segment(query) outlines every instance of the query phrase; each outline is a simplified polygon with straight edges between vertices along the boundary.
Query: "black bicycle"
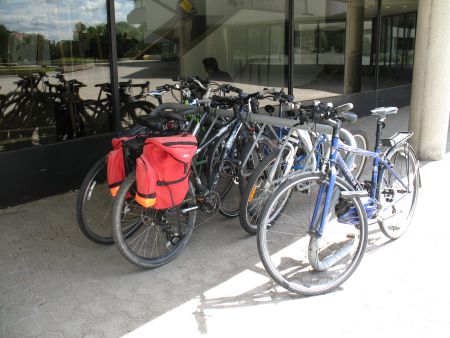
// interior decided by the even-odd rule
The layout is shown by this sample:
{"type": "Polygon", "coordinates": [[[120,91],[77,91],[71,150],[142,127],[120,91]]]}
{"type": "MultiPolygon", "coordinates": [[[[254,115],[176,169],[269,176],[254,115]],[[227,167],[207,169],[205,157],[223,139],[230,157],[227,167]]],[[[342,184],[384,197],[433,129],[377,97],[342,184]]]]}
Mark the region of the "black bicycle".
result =
{"type": "Polygon", "coordinates": [[[239,89],[229,86],[228,90],[240,93],[236,96],[227,97],[215,96],[210,100],[199,100],[199,103],[208,103],[203,109],[203,113],[195,129],[197,132],[209,117],[212,109],[217,108],[232,108],[235,116],[227,121],[220,124],[213,134],[207,132],[203,139],[199,143],[197,154],[209,151],[207,173],[206,178],[195,165],[191,165],[190,187],[185,199],[180,205],[174,208],[159,210],[143,207],[135,201],[136,189],[136,177],[133,172],[124,180],[114,201],[112,229],[114,240],[121,254],[129,261],[138,266],[145,268],[155,268],[168,263],[178,255],[187,243],[193,230],[197,210],[209,213],[219,210],[223,215],[228,211],[223,209],[223,201],[231,192],[230,183],[238,187],[237,181],[240,169],[239,164],[239,138],[247,123],[246,118],[251,108],[251,101],[263,98],[266,93],[244,94],[239,89]]]}

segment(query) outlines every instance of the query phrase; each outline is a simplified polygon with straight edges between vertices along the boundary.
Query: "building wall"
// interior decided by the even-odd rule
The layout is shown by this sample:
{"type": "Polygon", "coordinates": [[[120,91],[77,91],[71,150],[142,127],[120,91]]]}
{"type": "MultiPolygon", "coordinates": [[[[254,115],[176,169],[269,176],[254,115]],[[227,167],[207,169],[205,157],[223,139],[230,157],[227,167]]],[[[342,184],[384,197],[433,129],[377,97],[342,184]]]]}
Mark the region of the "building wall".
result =
{"type": "MultiPolygon", "coordinates": [[[[371,107],[382,105],[405,105],[409,103],[414,52],[417,0],[350,0],[346,1],[323,0],[317,1],[293,0],[223,1],[192,0],[193,10],[189,11],[189,1],[119,0],[91,3],[80,0],[64,3],[30,1],[4,3],[0,16],[0,163],[2,182],[0,206],[12,205],[77,187],[90,166],[108,150],[110,140],[120,128],[127,128],[126,123],[118,123],[124,113],[113,110],[114,104],[122,105],[137,91],[125,90],[123,95],[101,91],[98,85],[111,82],[111,73],[120,80],[142,83],[150,79],[152,88],[172,81],[177,75],[208,77],[201,61],[207,57],[215,57],[220,69],[231,75],[233,84],[250,93],[266,87],[288,87],[300,101],[320,99],[337,103],[353,101],[359,114],[366,114],[371,107]],[[358,56],[349,69],[349,39],[363,39],[358,56]],[[348,70],[360,85],[350,92],[344,90],[345,77],[348,70]],[[360,23],[363,27],[357,34],[348,35],[350,18],[360,23]],[[70,89],[70,79],[81,82],[84,86],[70,89]],[[359,17],[352,16],[351,6],[359,6],[359,17]],[[108,24],[114,24],[116,36],[111,36],[108,24]],[[108,17],[108,9],[115,8],[115,18],[108,17]],[[287,9],[293,4],[292,23],[287,9]],[[111,54],[111,40],[118,48],[111,54]],[[293,46],[288,45],[292,32],[293,46]],[[117,53],[117,59],[109,58],[117,53]]],[[[164,101],[174,101],[172,95],[165,95],[164,101]]]]}

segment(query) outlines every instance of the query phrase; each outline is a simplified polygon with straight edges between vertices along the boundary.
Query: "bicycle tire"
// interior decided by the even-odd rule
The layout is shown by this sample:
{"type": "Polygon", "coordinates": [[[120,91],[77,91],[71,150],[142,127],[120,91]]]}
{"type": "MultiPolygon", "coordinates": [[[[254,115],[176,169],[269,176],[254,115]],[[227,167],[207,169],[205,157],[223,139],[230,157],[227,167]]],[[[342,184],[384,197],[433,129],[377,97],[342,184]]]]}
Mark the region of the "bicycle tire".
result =
{"type": "Polygon", "coordinates": [[[245,164],[245,168],[242,168],[239,173],[240,178],[239,181],[239,186],[241,194],[244,192],[246,186],[249,179],[252,174],[256,169],[263,159],[276,149],[273,144],[268,138],[264,137],[259,140],[257,146],[253,147],[254,140],[253,139],[245,143],[242,149],[241,154],[241,162],[242,164],[253,146],[252,153],[245,164]]]}
{"type": "Polygon", "coordinates": [[[386,158],[393,167],[394,171],[399,177],[403,178],[407,177],[406,182],[411,192],[405,191],[404,187],[397,181],[392,173],[386,168],[381,168],[380,181],[380,187],[377,198],[381,204],[381,208],[377,220],[381,230],[385,236],[394,240],[399,238],[405,233],[409,226],[414,215],[417,203],[419,191],[419,164],[413,149],[410,144],[406,143],[397,146],[389,153],[386,158]],[[397,204],[391,202],[397,198],[397,204]],[[406,215],[403,219],[402,214],[406,215]],[[405,172],[401,171],[405,168],[405,172]]]}
{"type": "Polygon", "coordinates": [[[342,200],[337,192],[352,190],[349,184],[340,177],[336,177],[335,191],[330,206],[327,223],[321,236],[315,235],[314,230],[309,229],[317,198],[315,194],[323,187],[327,186],[327,175],[319,172],[309,172],[297,175],[281,184],[268,201],[259,222],[257,239],[259,255],[266,270],[273,279],[281,286],[290,291],[308,296],[327,293],[337,288],[352,275],[360,263],[366,247],[368,234],[366,213],[359,198],[349,198],[349,211],[354,210],[354,224],[348,224],[341,221],[337,208],[342,200]],[[275,220],[271,219],[272,206],[287,193],[291,194],[284,212],[275,220]],[[293,189],[301,185],[302,189],[293,189]]]}
{"type": "Polygon", "coordinates": [[[77,221],[81,231],[88,239],[96,243],[108,245],[113,243],[111,224],[111,218],[113,203],[113,199],[111,195],[107,184],[106,167],[106,157],[104,156],[94,164],[85,177],[78,192],[76,207],[76,211],[77,221]],[[96,200],[92,201],[94,190],[96,200]],[[92,213],[90,209],[92,204],[92,213]]]}
{"type": "MultiPolygon", "coordinates": [[[[157,210],[150,208],[144,208],[137,203],[134,199],[136,189],[135,187],[136,175],[134,171],[125,179],[120,188],[115,199],[113,208],[112,225],[113,238],[119,251],[125,259],[138,266],[147,269],[159,267],[168,263],[177,257],[190,239],[195,221],[196,215],[196,211],[191,211],[184,215],[179,215],[182,223],[178,229],[174,229],[178,223],[175,215],[168,215],[171,209],[157,210]],[[147,256],[147,245],[151,243],[153,244],[151,251],[147,256]],[[169,218],[175,216],[173,222],[177,224],[169,224],[169,218]]],[[[183,206],[195,206],[195,192],[191,184],[188,193],[183,203],[174,209],[179,209],[183,206]]]]}
{"type": "MultiPolygon", "coordinates": [[[[239,214],[239,219],[241,227],[248,233],[253,235],[257,233],[258,220],[267,201],[272,193],[276,190],[276,186],[268,186],[265,181],[275,161],[279,155],[281,150],[275,150],[262,160],[249,178],[241,197],[241,206],[239,214]]],[[[280,179],[281,172],[277,171],[275,174],[274,179],[280,179]]]]}
{"type": "MultiPolygon", "coordinates": [[[[238,135],[231,151],[232,160],[226,159],[221,171],[218,173],[219,177],[215,190],[219,195],[220,198],[219,213],[226,217],[231,218],[237,217],[239,213],[241,197],[240,198],[239,181],[240,176],[239,174],[240,168],[232,161],[237,162],[240,157],[240,153],[237,147],[238,135]]],[[[230,135],[229,133],[225,133],[214,143],[207,156],[207,171],[208,177],[212,177],[216,175],[216,170],[219,170],[218,166],[218,162],[222,155],[223,147],[230,135]]]]}

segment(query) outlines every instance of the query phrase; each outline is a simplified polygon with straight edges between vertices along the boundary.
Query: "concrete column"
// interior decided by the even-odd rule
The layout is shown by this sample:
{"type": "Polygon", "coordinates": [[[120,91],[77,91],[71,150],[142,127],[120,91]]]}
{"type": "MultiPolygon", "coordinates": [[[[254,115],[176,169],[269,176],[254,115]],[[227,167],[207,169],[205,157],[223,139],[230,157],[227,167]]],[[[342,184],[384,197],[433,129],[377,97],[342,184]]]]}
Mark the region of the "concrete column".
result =
{"type": "Polygon", "coordinates": [[[363,40],[364,18],[364,0],[349,0],[347,4],[346,36],[345,57],[344,82],[344,94],[348,94],[361,91],[361,70],[362,56],[363,40]]]}
{"type": "Polygon", "coordinates": [[[450,100],[450,35],[448,31],[450,14],[450,0],[419,0],[414,60],[412,91],[409,126],[414,133],[412,144],[418,153],[419,158],[423,160],[438,160],[444,157],[446,147],[447,133],[449,122],[450,100]]]}

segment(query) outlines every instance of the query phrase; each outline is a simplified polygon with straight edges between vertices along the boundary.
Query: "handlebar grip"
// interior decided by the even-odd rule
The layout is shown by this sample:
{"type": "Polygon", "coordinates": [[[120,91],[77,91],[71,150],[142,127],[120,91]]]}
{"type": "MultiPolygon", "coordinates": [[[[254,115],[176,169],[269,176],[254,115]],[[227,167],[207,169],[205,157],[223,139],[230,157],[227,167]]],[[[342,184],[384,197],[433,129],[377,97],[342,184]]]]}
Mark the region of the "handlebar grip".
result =
{"type": "Polygon", "coordinates": [[[212,99],[199,99],[195,102],[200,105],[201,104],[210,104],[212,101],[212,99]]]}
{"type": "Polygon", "coordinates": [[[267,88],[262,89],[264,90],[258,92],[258,95],[262,97],[263,96],[271,93],[273,91],[267,88]]]}
{"type": "Polygon", "coordinates": [[[165,87],[166,86],[159,86],[155,87],[155,90],[158,91],[162,91],[166,90],[165,87]]]}
{"type": "Polygon", "coordinates": [[[235,103],[236,99],[236,97],[232,97],[218,96],[214,95],[211,100],[211,103],[220,105],[222,104],[226,104],[230,105],[235,103]]]}
{"type": "Polygon", "coordinates": [[[338,113],[347,111],[352,110],[354,106],[353,105],[352,103],[348,103],[341,105],[335,108],[335,111],[338,113]]]}
{"type": "Polygon", "coordinates": [[[190,80],[190,78],[189,77],[185,77],[177,76],[178,77],[174,77],[173,76],[172,81],[181,82],[189,82],[190,80]]]}
{"type": "Polygon", "coordinates": [[[234,92],[238,94],[242,94],[243,92],[243,90],[239,88],[234,86],[228,85],[228,90],[234,92]]]}

